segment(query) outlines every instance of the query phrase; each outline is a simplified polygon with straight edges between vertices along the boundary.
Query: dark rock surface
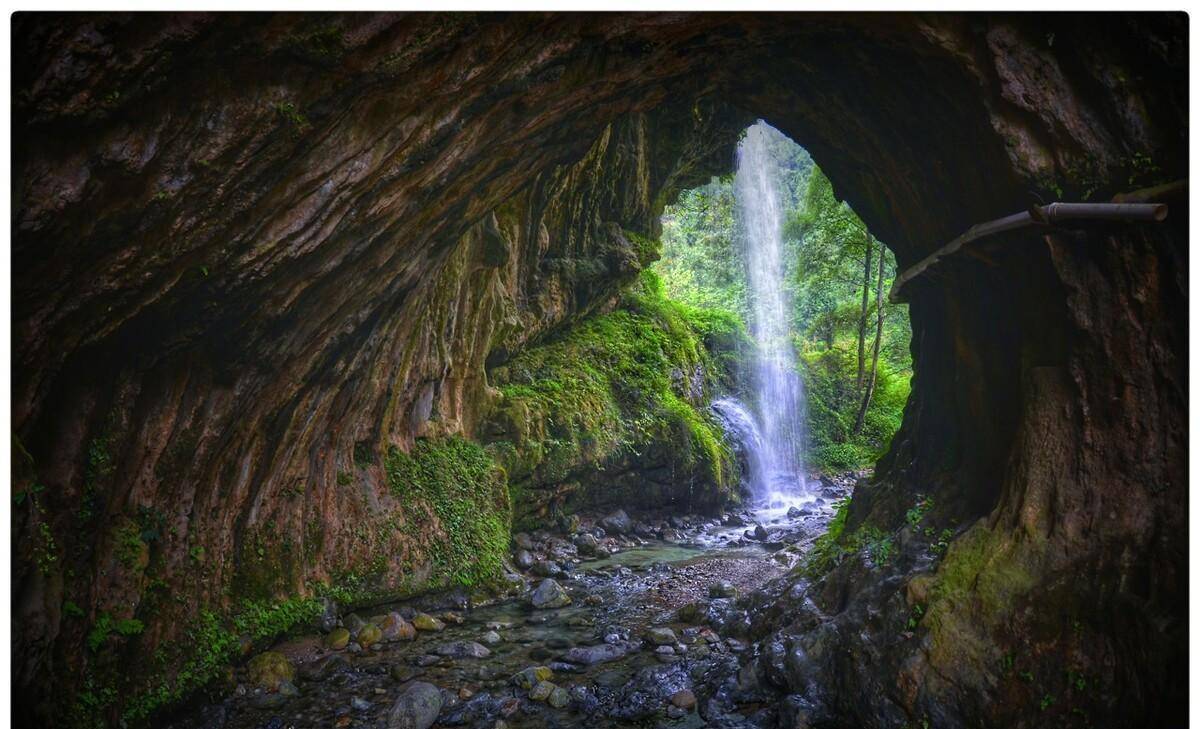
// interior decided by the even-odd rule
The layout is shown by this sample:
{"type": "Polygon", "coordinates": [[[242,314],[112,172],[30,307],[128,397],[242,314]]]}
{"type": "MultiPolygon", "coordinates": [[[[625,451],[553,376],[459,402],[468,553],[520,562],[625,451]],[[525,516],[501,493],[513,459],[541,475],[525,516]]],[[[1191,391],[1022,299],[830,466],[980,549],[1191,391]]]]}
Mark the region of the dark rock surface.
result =
{"type": "MultiPolygon", "coordinates": [[[[81,707],[85,683],[108,688],[99,711],[113,723],[144,695],[178,699],[197,686],[177,674],[191,650],[185,629],[246,599],[283,601],[338,573],[371,572],[378,593],[427,584],[438,520],[409,513],[387,487],[382,456],[425,435],[473,434],[493,401],[484,366],[602,306],[645,265],[625,230],[653,238],[662,206],[677,190],[728,169],[738,126],[760,115],[805,146],[871,228],[907,266],[973,224],[1026,208],[1032,199],[1105,199],[1132,188],[1186,177],[1186,16],[763,16],[689,15],[19,15],[14,18],[13,366],[14,492],[30,495],[12,511],[15,722],[44,726],[81,707]],[[101,653],[79,651],[100,616],[145,621],[139,636],[112,636],[101,653]],[[552,262],[589,260],[588,278],[552,262]]],[[[910,288],[915,380],[904,423],[874,479],[857,487],[847,526],[899,530],[919,495],[934,499],[928,523],[957,536],[937,561],[897,557],[889,567],[846,561],[816,585],[795,587],[803,611],[769,625],[802,641],[780,650],[776,678],[797,696],[789,717],[833,715],[867,726],[932,718],[935,726],[1060,720],[1077,708],[1098,725],[1169,725],[1183,715],[1186,631],[1186,207],[1175,202],[1165,225],[1011,234],[986,247],[988,263],[964,257],[910,288]],[[1009,654],[1049,682],[1082,667],[1092,689],[1060,697],[1045,711],[1005,669],[1009,654]],[[915,630],[901,632],[917,604],[924,610],[915,630]]]]}

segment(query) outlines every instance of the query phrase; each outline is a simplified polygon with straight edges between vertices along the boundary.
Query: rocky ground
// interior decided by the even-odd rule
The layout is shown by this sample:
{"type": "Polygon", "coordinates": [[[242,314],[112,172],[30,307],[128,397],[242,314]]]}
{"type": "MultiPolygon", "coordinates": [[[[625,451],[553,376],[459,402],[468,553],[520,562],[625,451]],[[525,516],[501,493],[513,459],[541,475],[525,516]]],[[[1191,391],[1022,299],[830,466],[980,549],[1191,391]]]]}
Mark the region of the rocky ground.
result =
{"type": "Polygon", "coordinates": [[[747,665],[762,651],[748,640],[754,592],[786,574],[833,515],[835,501],[848,495],[853,477],[819,481],[815,500],[786,512],[731,511],[716,517],[612,514],[568,519],[559,530],[514,535],[509,597],[483,600],[455,592],[338,616],[332,606],[320,632],[286,641],[255,657],[234,674],[231,692],[219,702],[196,708],[170,725],[177,728],[389,727],[467,726],[471,727],[617,725],[689,727],[707,723],[722,726],[775,726],[779,702],[762,691],[747,665]]]}

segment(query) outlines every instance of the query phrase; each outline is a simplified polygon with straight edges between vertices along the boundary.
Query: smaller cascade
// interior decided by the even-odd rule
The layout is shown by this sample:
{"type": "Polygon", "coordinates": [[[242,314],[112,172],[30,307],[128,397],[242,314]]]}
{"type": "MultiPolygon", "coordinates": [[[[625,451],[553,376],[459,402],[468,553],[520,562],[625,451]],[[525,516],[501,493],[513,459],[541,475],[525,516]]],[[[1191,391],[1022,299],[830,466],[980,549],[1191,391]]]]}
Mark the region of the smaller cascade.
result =
{"type": "Polygon", "coordinates": [[[711,408],[718,421],[734,443],[736,452],[744,456],[748,469],[748,489],[754,501],[755,510],[767,518],[785,513],[793,506],[802,506],[815,500],[806,492],[797,492],[793,473],[773,467],[769,446],[753,413],[739,400],[732,398],[721,398],[712,402],[711,408]]]}
{"type": "Polygon", "coordinates": [[[711,408],[723,429],[732,439],[737,452],[744,456],[749,469],[749,483],[751,492],[757,499],[766,494],[761,487],[767,483],[767,472],[763,456],[764,444],[761,432],[751,412],[738,400],[731,398],[722,398],[712,402],[711,408]]]}

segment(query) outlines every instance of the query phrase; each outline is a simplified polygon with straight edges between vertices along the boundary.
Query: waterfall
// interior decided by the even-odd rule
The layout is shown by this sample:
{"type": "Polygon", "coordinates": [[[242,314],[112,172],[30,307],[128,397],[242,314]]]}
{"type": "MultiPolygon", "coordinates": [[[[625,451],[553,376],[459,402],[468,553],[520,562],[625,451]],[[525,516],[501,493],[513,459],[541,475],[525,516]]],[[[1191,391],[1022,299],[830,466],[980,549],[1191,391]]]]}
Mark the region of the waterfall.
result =
{"type": "Polygon", "coordinates": [[[805,498],[807,493],[802,454],[804,439],[804,393],[790,336],[791,306],[784,284],[783,243],[782,239],[783,213],[779,184],[781,172],[769,149],[770,136],[779,134],[760,120],[748,130],[738,148],[735,193],[752,307],[751,333],[756,342],[757,355],[752,377],[757,406],[758,467],[752,467],[751,491],[761,507],[778,508],[805,498]]]}

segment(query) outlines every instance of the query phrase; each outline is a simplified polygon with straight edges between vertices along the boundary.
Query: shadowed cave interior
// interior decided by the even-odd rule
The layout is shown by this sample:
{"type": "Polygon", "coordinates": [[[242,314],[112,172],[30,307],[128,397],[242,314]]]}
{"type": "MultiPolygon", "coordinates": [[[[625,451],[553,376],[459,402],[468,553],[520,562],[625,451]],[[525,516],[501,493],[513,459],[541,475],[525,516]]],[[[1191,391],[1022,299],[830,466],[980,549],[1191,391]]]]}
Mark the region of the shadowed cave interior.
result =
{"type": "MultiPolygon", "coordinates": [[[[301,725],[398,726],[673,722],[747,726],[1130,726],[1179,722],[1186,715],[1187,197],[1187,17],[1181,14],[1032,15],[506,14],[22,14],[13,21],[13,682],[16,722],[49,725],[259,726],[297,705],[301,725]],[[512,562],[522,550],[559,561],[580,559],[579,532],[621,508],[654,534],[609,521],[622,552],[671,528],[686,536],[739,510],[738,469],[707,406],[731,386],[729,332],[661,302],[643,272],[661,256],[662,213],[686,191],[733,172],[739,140],[759,118],[800,145],[903,270],[976,224],[1050,202],[1130,200],[1169,204],[1163,223],[1050,225],[1002,233],[903,288],[911,325],[911,395],[891,445],[863,479],[824,484],[846,507],[799,543],[835,556],[822,572],[798,568],[725,594],[719,562],[673,566],[661,590],[695,580],[690,612],[670,612],[671,639],[580,623],[595,640],[545,649],[554,679],[537,673],[460,676],[483,632],[541,631],[526,604],[546,582],[512,562]],[[334,629],[380,631],[384,652],[327,650],[334,629]],[[321,635],[296,667],[271,664],[278,642],[321,635]],[[552,396],[536,384],[580,361],[598,364],[552,396]],[[465,620],[439,637],[416,622],[448,610],[465,620]],[[365,709],[337,691],[348,674],[363,675],[365,709]],[[652,336],[656,361],[609,345],[652,336]],[[639,668],[606,687],[597,671],[625,660],[639,668]],[[691,390],[666,374],[701,372],[691,390]],[[390,604],[377,626],[352,623],[390,604]]],[[[605,555],[602,568],[554,583],[578,598],[560,620],[591,621],[583,593],[626,595],[620,555],[605,555]]],[[[658,557],[635,572],[650,581],[658,557]]]]}

